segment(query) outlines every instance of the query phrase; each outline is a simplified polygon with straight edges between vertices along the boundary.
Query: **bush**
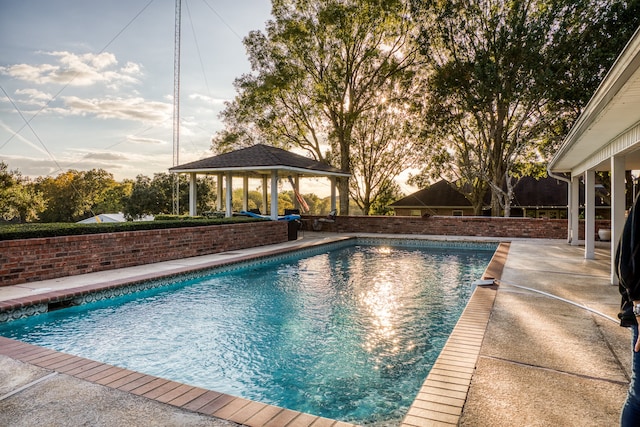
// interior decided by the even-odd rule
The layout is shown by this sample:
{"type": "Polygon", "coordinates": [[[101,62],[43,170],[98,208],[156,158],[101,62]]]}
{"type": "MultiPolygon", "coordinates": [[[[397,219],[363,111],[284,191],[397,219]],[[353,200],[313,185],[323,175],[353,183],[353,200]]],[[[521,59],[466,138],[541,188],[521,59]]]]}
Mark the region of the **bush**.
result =
{"type": "Polygon", "coordinates": [[[264,221],[262,218],[240,217],[205,219],[194,217],[162,220],[157,217],[155,221],[126,222],[118,223],[95,223],[91,224],[69,223],[39,223],[17,224],[0,224],[0,240],[9,240],[66,236],[146,230],[216,225],[264,221]]]}

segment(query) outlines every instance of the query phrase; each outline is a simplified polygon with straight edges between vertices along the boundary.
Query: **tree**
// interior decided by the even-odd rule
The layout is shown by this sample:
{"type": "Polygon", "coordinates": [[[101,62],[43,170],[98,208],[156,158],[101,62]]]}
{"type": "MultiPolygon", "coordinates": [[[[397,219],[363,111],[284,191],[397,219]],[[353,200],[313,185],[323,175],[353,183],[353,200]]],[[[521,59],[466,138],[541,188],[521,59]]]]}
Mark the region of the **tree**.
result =
{"type": "MultiPolygon", "coordinates": [[[[274,19],[267,23],[266,33],[252,32],[245,41],[253,73],[236,80],[237,97],[226,108],[222,115],[227,128],[214,139],[214,149],[264,141],[287,148],[292,146],[301,148],[311,153],[315,159],[337,165],[343,172],[351,173],[351,157],[354,129],[365,114],[385,100],[390,101],[398,94],[405,96],[408,87],[415,56],[409,45],[409,25],[404,2],[400,0],[349,0],[305,1],[274,0],[272,11],[274,19]]],[[[349,181],[341,178],[338,182],[341,214],[348,214],[349,181]]]]}
{"type": "MultiPolygon", "coordinates": [[[[373,206],[379,206],[379,200],[386,198],[398,188],[393,181],[402,172],[415,164],[417,135],[407,121],[411,114],[405,102],[383,102],[378,106],[364,113],[361,120],[356,123],[353,130],[353,145],[351,159],[351,168],[355,176],[350,182],[350,193],[352,198],[365,215],[373,214],[373,206]]],[[[418,121],[418,116],[413,118],[418,121]]]]}
{"type": "Polygon", "coordinates": [[[565,4],[567,11],[563,26],[554,34],[553,45],[554,58],[550,63],[552,79],[549,84],[554,93],[549,100],[549,110],[554,112],[561,118],[556,123],[556,129],[552,129],[551,136],[543,147],[546,153],[555,151],[558,139],[563,137],[580,114],[624,47],[640,24],[640,0],[625,1],[595,2],[591,0],[582,0],[565,4]]]}
{"type": "Polygon", "coordinates": [[[112,174],[102,169],[93,169],[89,171],[70,170],[60,174],[54,178],[48,177],[36,179],[35,188],[42,193],[47,203],[47,208],[41,213],[41,220],[45,222],[74,222],[102,212],[96,211],[99,206],[103,206],[120,210],[117,201],[113,199],[113,192],[119,185],[114,179],[112,174]]]}
{"type": "MultiPolygon", "coordinates": [[[[254,190],[248,191],[247,209],[258,209],[261,213],[266,214],[270,208],[267,206],[262,206],[262,193],[254,190]]],[[[243,210],[243,194],[244,190],[241,188],[233,190],[232,201],[232,209],[235,211],[239,211],[243,210]]]]}
{"type": "Polygon", "coordinates": [[[6,163],[0,161],[0,219],[6,221],[29,222],[38,220],[40,213],[45,209],[45,202],[41,193],[36,190],[30,180],[22,176],[20,172],[16,170],[10,172],[6,163]]]}
{"type": "Polygon", "coordinates": [[[394,210],[389,205],[395,201],[405,197],[401,190],[399,185],[395,181],[391,181],[386,185],[384,186],[378,194],[378,196],[371,206],[368,214],[379,215],[394,215],[394,210]]]}
{"type": "Polygon", "coordinates": [[[492,215],[499,215],[501,208],[508,205],[511,194],[508,187],[519,164],[542,160],[557,147],[568,125],[576,118],[586,93],[592,94],[596,84],[611,64],[610,60],[623,48],[606,37],[617,31],[626,32],[624,36],[615,35],[615,40],[628,39],[637,24],[624,28],[612,23],[623,19],[628,23],[638,20],[638,2],[601,2],[596,0],[568,1],[547,1],[453,0],[437,2],[423,2],[416,0],[412,2],[414,15],[420,24],[419,43],[430,73],[425,77],[426,96],[418,101],[424,106],[425,157],[432,159],[433,169],[425,168],[423,175],[439,176],[471,190],[466,195],[478,212],[486,191],[492,190],[492,215]],[[592,62],[583,58],[591,55],[597,59],[592,62]]]}
{"type": "MultiPolygon", "coordinates": [[[[138,175],[133,183],[130,196],[125,198],[123,211],[129,220],[139,219],[147,215],[168,214],[173,213],[173,175],[166,173],[158,173],[152,178],[142,175],[138,175]]],[[[214,210],[216,198],[215,189],[215,179],[210,177],[199,177],[196,181],[197,202],[196,209],[199,213],[214,210]]],[[[179,184],[180,192],[179,196],[180,214],[185,215],[189,213],[189,185],[186,175],[179,175],[179,184]]]]}

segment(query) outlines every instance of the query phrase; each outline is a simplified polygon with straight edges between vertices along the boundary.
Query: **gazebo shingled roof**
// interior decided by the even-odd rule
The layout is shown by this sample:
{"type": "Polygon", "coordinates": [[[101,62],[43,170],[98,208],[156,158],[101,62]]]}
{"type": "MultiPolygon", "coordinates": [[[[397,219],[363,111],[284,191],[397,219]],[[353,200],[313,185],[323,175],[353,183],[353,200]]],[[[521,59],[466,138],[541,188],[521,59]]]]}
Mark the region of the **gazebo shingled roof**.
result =
{"type": "Polygon", "coordinates": [[[317,161],[282,149],[262,144],[258,144],[253,146],[180,165],[170,168],[169,171],[175,173],[204,172],[217,172],[240,171],[245,173],[264,174],[276,169],[280,172],[289,173],[293,172],[302,176],[349,176],[349,175],[332,166],[317,161]]]}

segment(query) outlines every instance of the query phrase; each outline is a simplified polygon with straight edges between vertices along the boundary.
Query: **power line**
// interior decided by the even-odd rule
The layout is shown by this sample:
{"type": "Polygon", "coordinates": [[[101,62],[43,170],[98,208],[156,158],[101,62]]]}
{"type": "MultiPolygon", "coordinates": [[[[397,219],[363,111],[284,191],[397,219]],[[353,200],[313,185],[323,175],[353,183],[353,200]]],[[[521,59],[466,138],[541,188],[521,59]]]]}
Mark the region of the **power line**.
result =
{"type": "Polygon", "coordinates": [[[31,131],[40,144],[58,168],[59,170],[63,170],[62,169],[56,159],[30,124],[30,123],[22,113],[18,106],[17,106],[13,100],[1,85],[0,88],[12,105],[13,107],[20,116],[25,123],[22,128],[28,127],[31,131]]]}
{"type": "Polygon", "coordinates": [[[186,4],[187,12],[189,16],[189,21],[191,25],[191,28],[198,57],[205,84],[209,97],[212,98],[208,83],[206,74],[198,41],[195,30],[194,24],[191,15],[188,0],[184,3],[186,4]]]}
{"type": "MultiPolygon", "coordinates": [[[[77,78],[80,72],[76,72],[66,84],[56,93],[35,113],[27,120],[25,120],[25,124],[6,140],[0,147],[1,150],[5,146],[18,134],[37,116],[45,109],[49,106],[51,102],[58,98],[61,93],[77,78]]],[[[126,29],[155,1],[151,0],[116,34],[98,53],[98,55],[104,52],[126,29]]]]}
{"type": "Polygon", "coordinates": [[[209,8],[220,20],[239,40],[242,40],[242,38],[225,20],[207,1],[208,0],[203,0],[203,1],[209,8]]]}

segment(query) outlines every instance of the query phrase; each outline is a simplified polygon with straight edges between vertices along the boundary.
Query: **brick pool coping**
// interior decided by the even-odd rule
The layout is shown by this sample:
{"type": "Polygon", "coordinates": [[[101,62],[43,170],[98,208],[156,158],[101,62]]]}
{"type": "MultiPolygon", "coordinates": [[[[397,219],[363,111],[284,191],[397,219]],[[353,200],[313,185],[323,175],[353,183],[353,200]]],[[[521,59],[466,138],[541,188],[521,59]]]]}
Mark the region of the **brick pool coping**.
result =
{"type": "MultiPolygon", "coordinates": [[[[351,424],[261,403],[148,375],[6,338],[0,336],[0,353],[13,359],[104,386],[152,399],[161,403],[250,426],[315,426],[347,427],[351,424]]],[[[403,426],[457,425],[465,401],[495,297],[496,286],[488,287],[477,287],[402,423],[403,426]]],[[[125,285],[135,281],[157,279],[158,275],[144,275],[136,277],[47,293],[0,302],[0,312],[34,304],[53,303],[88,293],[125,285]]],[[[509,247],[509,243],[500,243],[482,278],[500,278],[509,247]]],[[[218,261],[199,266],[199,270],[255,259],[255,254],[231,261],[218,261]]],[[[183,267],[162,274],[166,277],[194,271],[194,267],[183,267]]],[[[292,248],[271,250],[260,254],[259,258],[290,252],[292,248]]],[[[295,249],[312,247],[323,243],[298,244],[295,249]]]]}

